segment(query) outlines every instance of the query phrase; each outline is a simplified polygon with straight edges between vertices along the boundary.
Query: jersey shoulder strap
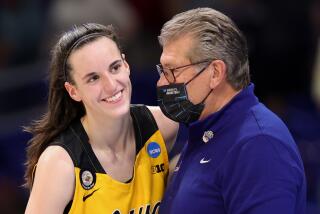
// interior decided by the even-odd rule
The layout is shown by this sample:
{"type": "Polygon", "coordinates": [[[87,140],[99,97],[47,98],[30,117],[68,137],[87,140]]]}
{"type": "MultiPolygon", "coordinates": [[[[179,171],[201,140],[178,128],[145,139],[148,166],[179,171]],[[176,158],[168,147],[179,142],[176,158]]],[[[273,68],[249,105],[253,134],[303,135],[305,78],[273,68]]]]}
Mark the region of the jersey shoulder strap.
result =
{"type": "Polygon", "coordinates": [[[157,131],[158,131],[158,127],[154,118],[151,112],[145,105],[139,104],[132,104],[130,108],[131,115],[133,120],[135,134],[136,138],[137,147],[137,154],[140,150],[152,135],[157,131]]]}

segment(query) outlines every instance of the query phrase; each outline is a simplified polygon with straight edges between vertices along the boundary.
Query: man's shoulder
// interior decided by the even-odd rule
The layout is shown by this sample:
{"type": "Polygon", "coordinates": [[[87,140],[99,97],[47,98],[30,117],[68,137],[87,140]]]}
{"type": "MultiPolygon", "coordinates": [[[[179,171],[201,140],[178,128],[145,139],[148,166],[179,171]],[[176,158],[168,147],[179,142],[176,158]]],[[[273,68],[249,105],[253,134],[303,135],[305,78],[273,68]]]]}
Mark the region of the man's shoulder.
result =
{"type": "Polygon", "coordinates": [[[283,121],[273,112],[262,104],[260,103],[252,107],[249,112],[244,119],[240,124],[239,129],[241,136],[247,139],[263,136],[268,136],[276,140],[288,142],[294,141],[287,127],[283,121]]]}
{"type": "Polygon", "coordinates": [[[252,107],[245,116],[241,118],[236,122],[233,123],[231,128],[233,137],[233,145],[231,145],[232,148],[237,150],[239,149],[243,149],[243,147],[259,150],[261,150],[264,143],[267,146],[273,147],[279,151],[284,150],[288,151],[291,153],[298,155],[298,151],[296,143],[287,127],[281,119],[274,113],[262,104],[260,103],[252,107]]]}

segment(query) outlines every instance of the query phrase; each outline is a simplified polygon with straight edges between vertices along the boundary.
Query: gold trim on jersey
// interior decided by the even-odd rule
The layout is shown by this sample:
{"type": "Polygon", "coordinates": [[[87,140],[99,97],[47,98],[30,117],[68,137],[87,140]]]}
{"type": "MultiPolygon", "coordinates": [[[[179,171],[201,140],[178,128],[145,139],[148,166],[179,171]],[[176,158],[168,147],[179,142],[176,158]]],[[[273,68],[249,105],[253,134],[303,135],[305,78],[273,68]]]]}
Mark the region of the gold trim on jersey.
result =
{"type": "Polygon", "coordinates": [[[168,158],[166,148],[161,135],[158,130],[145,144],[136,157],[133,177],[131,181],[127,183],[120,182],[114,179],[107,174],[101,173],[96,173],[96,183],[92,188],[87,190],[82,187],[80,175],[80,168],[75,167],[76,183],[75,192],[72,205],[69,213],[95,213],[128,214],[157,213],[164,191],[166,183],[166,179],[168,174],[168,158]],[[160,147],[160,154],[156,158],[152,158],[149,153],[148,146],[152,143],[157,143],[160,147]],[[162,170],[158,172],[153,169],[158,166],[162,166],[162,170]]]}

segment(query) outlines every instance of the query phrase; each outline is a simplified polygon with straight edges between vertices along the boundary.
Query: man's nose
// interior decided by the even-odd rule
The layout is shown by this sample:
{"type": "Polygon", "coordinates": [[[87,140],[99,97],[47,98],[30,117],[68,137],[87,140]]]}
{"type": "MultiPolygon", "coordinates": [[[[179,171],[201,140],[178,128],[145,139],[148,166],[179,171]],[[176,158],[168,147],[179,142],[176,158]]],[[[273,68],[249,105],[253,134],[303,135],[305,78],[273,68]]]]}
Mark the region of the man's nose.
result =
{"type": "Polygon", "coordinates": [[[165,77],[163,73],[160,75],[158,82],[157,80],[157,86],[160,86],[167,85],[170,83],[168,81],[165,77]]]}

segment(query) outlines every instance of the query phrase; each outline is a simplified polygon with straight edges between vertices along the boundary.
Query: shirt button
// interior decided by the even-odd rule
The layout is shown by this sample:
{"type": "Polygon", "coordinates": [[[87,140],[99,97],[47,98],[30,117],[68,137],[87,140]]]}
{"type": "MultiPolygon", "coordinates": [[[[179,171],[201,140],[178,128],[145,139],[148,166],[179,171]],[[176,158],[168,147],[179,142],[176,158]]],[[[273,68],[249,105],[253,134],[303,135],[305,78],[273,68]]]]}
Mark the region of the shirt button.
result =
{"type": "Polygon", "coordinates": [[[210,142],[208,141],[213,138],[214,134],[211,130],[207,130],[209,131],[205,131],[202,138],[202,139],[204,143],[210,142]]]}

